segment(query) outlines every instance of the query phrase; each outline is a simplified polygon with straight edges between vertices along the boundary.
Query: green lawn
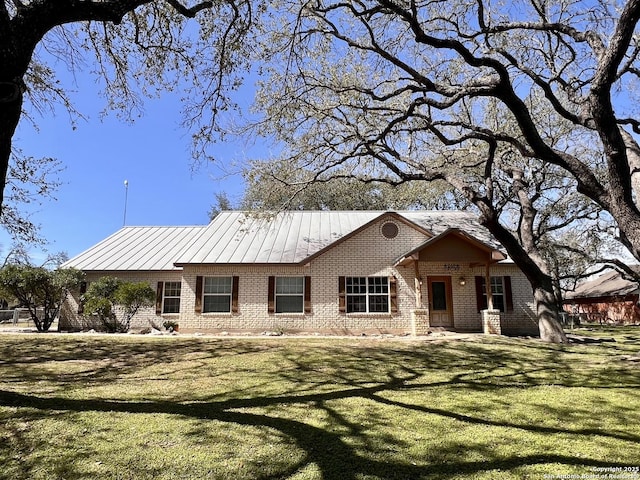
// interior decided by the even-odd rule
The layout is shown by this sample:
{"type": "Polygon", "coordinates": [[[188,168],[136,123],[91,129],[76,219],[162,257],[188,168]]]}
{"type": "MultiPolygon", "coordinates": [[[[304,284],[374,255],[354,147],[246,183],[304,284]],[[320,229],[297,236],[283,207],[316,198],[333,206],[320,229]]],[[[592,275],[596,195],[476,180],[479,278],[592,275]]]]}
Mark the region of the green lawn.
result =
{"type": "Polygon", "coordinates": [[[529,340],[479,336],[469,340],[451,340],[276,338],[243,339],[41,334],[0,334],[0,479],[329,479],[540,479],[571,475],[609,478],[600,469],[639,467],[640,461],[640,327],[587,333],[617,341],[559,346],[529,340]]]}

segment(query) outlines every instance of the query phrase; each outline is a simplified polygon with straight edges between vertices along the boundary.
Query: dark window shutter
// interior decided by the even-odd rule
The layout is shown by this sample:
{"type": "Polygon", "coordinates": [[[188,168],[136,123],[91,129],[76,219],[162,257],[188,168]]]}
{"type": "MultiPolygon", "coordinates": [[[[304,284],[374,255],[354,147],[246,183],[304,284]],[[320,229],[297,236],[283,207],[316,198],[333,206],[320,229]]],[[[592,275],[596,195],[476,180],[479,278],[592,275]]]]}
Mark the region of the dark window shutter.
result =
{"type": "Polygon", "coordinates": [[[513,304],[512,291],[511,280],[510,276],[504,276],[503,281],[505,300],[505,305],[506,311],[513,311],[513,304]]]}
{"type": "Polygon", "coordinates": [[[475,276],[476,299],[477,303],[477,307],[478,311],[485,310],[487,307],[487,302],[486,297],[483,293],[483,286],[485,282],[484,277],[480,276],[475,276]]]}
{"type": "Polygon", "coordinates": [[[239,309],[238,302],[239,281],[239,277],[237,276],[233,276],[232,279],[232,313],[238,313],[239,309]]]}
{"type": "Polygon", "coordinates": [[[311,301],[311,276],[305,276],[304,281],[304,313],[310,314],[312,310],[311,301]]]}
{"type": "Polygon", "coordinates": [[[196,277],[195,300],[195,313],[202,313],[202,307],[203,285],[203,276],[198,276],[196,277]]]}
{"type": "Polygon", "coordinates": [[[79,314],[83,314],[84,310],[84,300],[82,297],[87,291],[87,287],[88,285],[86,281],[84,281],[80,283],[80,287],[79,291],[80,295],[77,312],[79,314]]]}
{"type": "Polygon", "coordinates": [[[398,313],[397,290],[397,280],[395,276],[391,276],[389,279],[390,305],[391,303],[391,313],[398,313]]]}
{"type": "Polygon", "coordinates": [[[162,313],[162,306],[163,294],[164,282],[160,281],[158,283],[157,281],[156,303],[156,315],[161,315],[162,313]]]}
{"type": "Polygon", "coordinates": [[[269,276],[268,279],[268,313],[274,313],[275,311],[275,277],[273,276],[269,276]]]}
{"type": "Polygon", "coordinates": [[[346,313],[346,277],[340,275],[339,280],[339,312],[342,313],[346,313]]]}

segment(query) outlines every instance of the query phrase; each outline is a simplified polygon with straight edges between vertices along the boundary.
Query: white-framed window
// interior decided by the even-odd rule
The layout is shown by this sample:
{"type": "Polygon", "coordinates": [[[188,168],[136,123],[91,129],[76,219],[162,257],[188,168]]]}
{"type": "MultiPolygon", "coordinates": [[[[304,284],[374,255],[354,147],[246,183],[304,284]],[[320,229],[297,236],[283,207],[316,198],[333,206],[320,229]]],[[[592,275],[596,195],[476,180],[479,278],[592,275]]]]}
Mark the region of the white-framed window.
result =
{"type": "Polygon", "coordinates": [[[391,304],[390,299],[389,277],[345,277],[345,285],[346,313],[389,313],[391,304]]]}
{"type": "Polygon", "coordinates": [[[304,313],[304,277],[275,277],[275,313],[304,313]]]}
{"type": "Polygon", "coordinates": [[[164,282],[163,290],[162,309],[162,313],[165,314],[180,313],[181,282],[177,281],[172,281],[170,282],[164,282]]]}
{"type": "Polygon", "coordinates": [[[203,313],[227,313],[231,312],[232,305],[233,277],[229,276],[216,276],[214,277],[204,277],[203,288],[203,299],[202,303],[203,307],[203,313]]]}
{"type": "MultiPolygon", "coordinates": [[[[490,282],[493,304],[493,308],[501,312],[505,312],[513,310],[513,303],[511,287],[511,278],[508,276],[490,276],[490,282]]],[[[482,310],[487,308],[487,297],[486,282],[483,276],[476,277],[476,282],[478,310],[482,310]]]]}
{"type": "MultiPolygon", "coordinates": [[[[500,310],[501,312],[505,312],[504,289],[503,277],[491,277],[490,279],[493,302],[494,309],[500,310]]],[[[486,287],[485,289],[485,297],[486,295],[486,287]]]]}

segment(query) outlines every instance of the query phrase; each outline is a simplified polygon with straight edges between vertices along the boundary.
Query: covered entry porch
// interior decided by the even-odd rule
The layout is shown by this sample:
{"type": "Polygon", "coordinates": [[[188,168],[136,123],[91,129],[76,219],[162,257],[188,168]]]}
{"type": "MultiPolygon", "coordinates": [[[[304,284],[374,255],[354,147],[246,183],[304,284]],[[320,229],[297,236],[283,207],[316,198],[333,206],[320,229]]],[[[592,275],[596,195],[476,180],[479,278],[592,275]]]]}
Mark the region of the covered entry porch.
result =
{"type": "Polygon", "coordinates": [[[424,335],[436,328],[460,331],[483,331],[487,333],[500,333],[500,312],[512,307],[510,277],[493,276],[495,263],[506,259],[505,255],[495,247],[481,241],[458,229],[449,229],[441,234],[433,237],[405,255],[396,262],[397,266],[408,267],[413,273],[415,304],[411,317],[411,330],[414,335],[424,335]]]}

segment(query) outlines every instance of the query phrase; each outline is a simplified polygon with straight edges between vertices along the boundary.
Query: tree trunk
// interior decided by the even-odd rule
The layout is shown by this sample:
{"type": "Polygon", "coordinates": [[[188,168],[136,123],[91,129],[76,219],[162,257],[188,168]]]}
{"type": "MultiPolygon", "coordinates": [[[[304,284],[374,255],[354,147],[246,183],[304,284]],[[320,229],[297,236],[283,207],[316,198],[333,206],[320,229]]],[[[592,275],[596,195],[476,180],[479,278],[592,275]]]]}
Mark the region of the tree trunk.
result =
{"type": "Polygon", "coordinates": [[[37,313],[34,308],[33,312],[30,307],[29,309],[30,313],[32,321],[33,321],[36,328],[38,332],[45,332],[46,330],[44,327],[43,322],[38,318],[37,313]]]}
{"type": "MultiPolygon", "coordinates": [[[[7,175],[12,149],[12,139],[22,114],[23,96],[26,89],[24,78],[32,58],[34,50],[45,34],[55,27],[69,23],[92,20],[119,23],[126,13],[152,0],[112,0],[100,2],[57,2],[53,1],[19,2],[15,15],[10,15],[6,7],[0,9],[0,213],[2,209],[7,175]]],[[[184,9],[180,13],[189,15],[209,6],[207,1],[204,7],[197,5],[190,9],[184,9]]]]}
{"type": "Polygon", "coordinates": [[[534,305],[540,332],[540,336],[543,341],[554,343],[568,343],[568,340],[561,326],[558,303],[554,292],[553,279],[546,273],[547,267],[542,256],[535,249],[535,242],[531,238],[528,244],[531,251],[527,251],[524,245],[519,242],[511,232],[501,225],[494,213],[488,207],[484,209],[485,215],[481,216],[481,222],[502,244],[516,264],[527,278],[531,285],[534,298],[534,305]]]}
{"type": "Polygon", "coordinates": [[[552,288],[550,289],[543,288],[542,286],[538,286],[533,289],[535,307],[539,326],[541,340],[552,343],[569,343],[561,325],[559,308],[552,288]]]}
{"type": "Polygon", "coordinates": [[[4,191],[11,154],[12,144],[12,139],[20,119],[23,99],[22,86],[16,82],[0,82],[0,214],[2,211],[4,196],[4,191]]]}

